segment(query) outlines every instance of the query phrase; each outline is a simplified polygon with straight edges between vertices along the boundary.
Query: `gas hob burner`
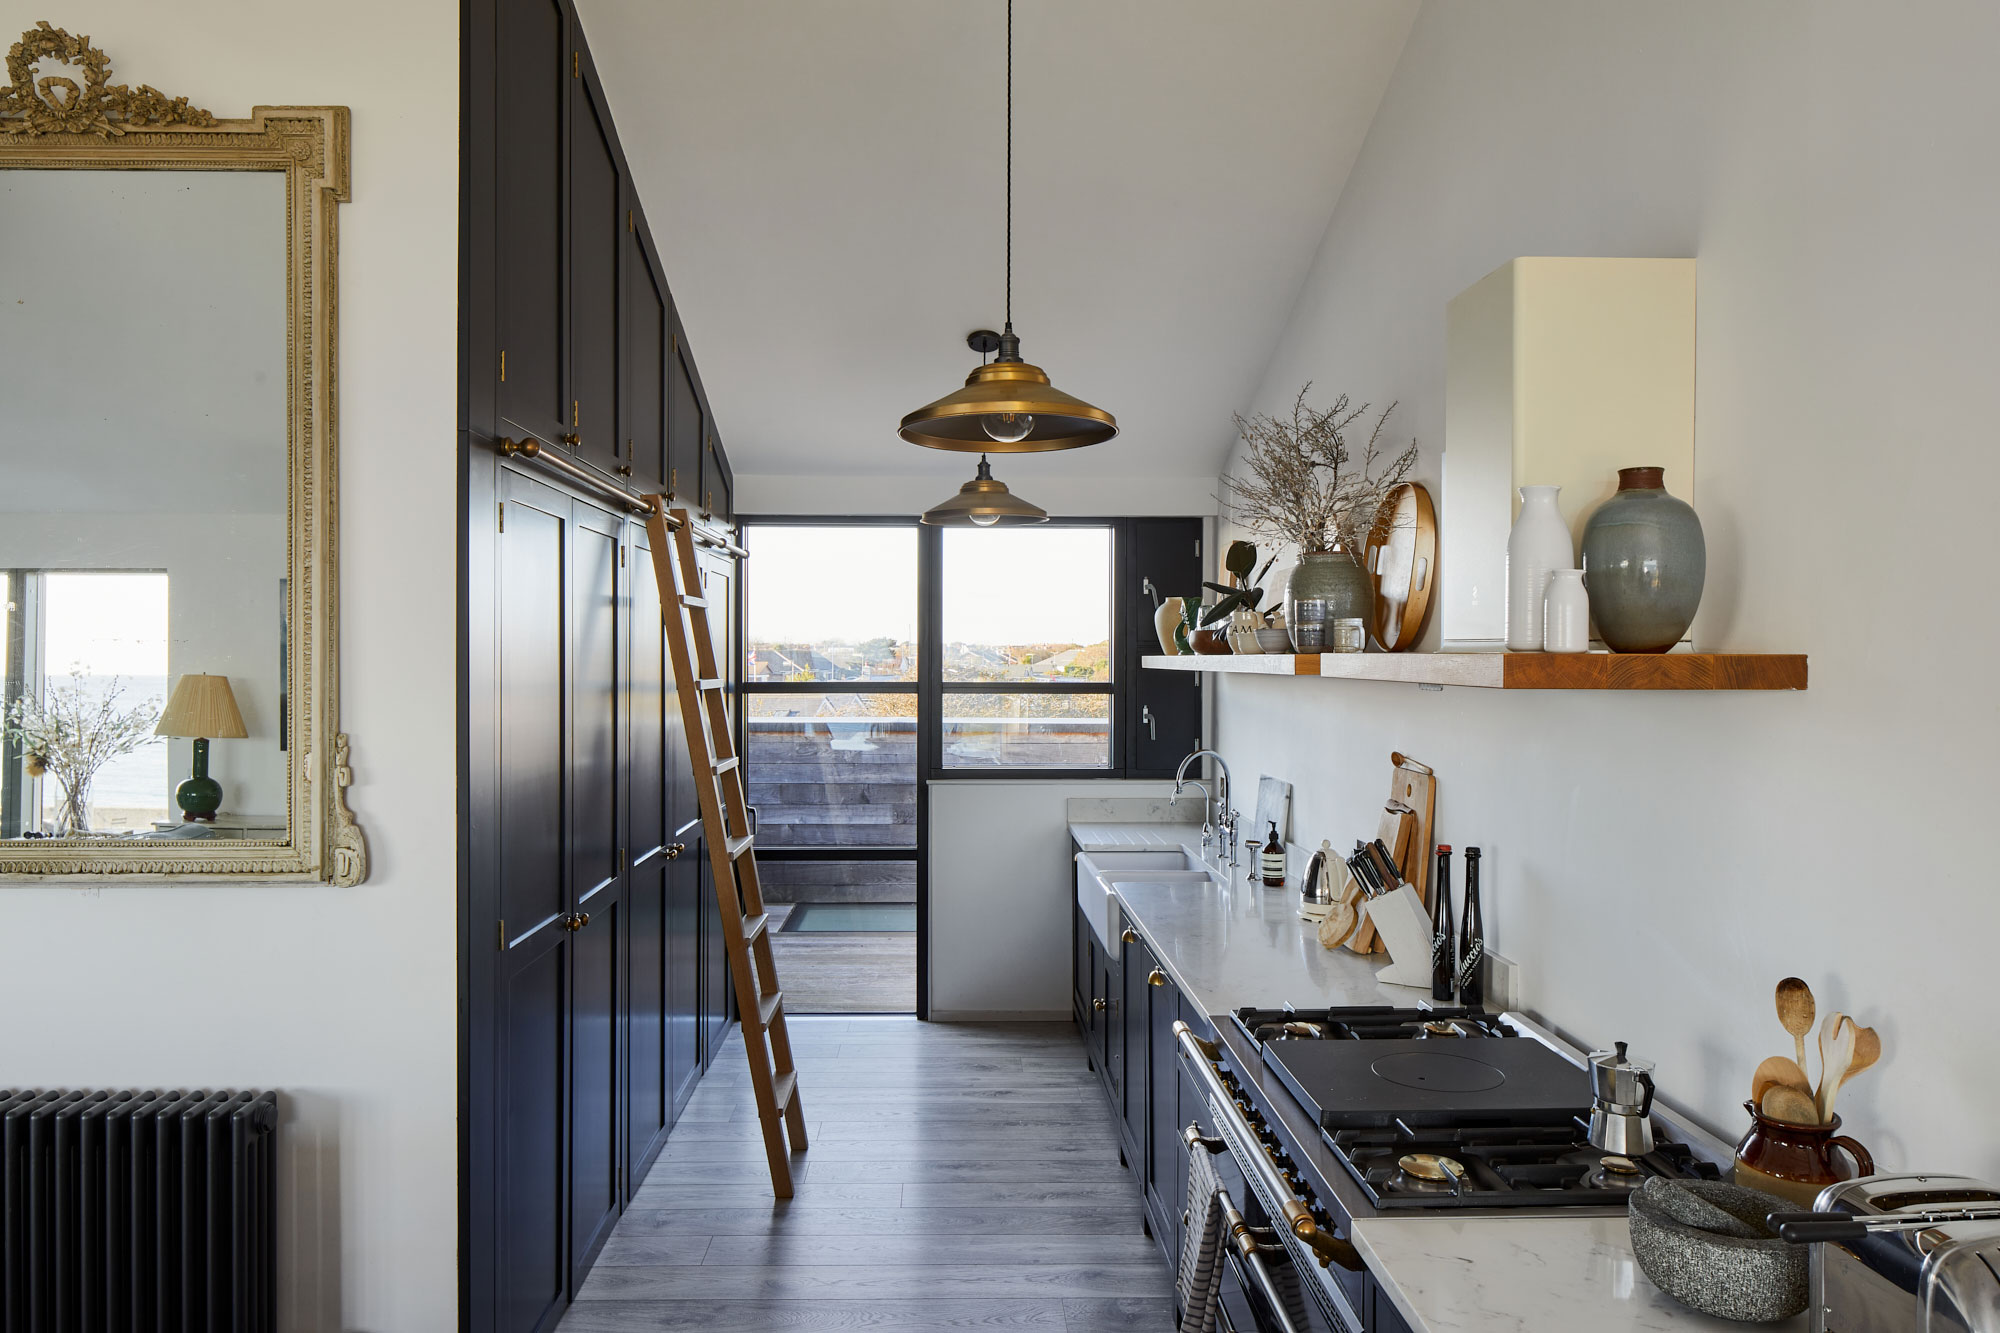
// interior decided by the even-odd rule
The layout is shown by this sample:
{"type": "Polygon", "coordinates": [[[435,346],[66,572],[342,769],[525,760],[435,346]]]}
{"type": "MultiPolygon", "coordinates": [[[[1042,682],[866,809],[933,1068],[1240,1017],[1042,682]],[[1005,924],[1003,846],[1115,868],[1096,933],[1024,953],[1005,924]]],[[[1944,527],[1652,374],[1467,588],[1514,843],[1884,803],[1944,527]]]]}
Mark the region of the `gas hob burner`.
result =
{"type": "Polygon", "coordinates": [[[1389,1006],[1352,1006],[1309,1010],[1240,1008],[1231,1015],[1238,1029],[1260,1048],[1273,1041],[1316,1040],[1349,1041],[1517,1037],[1521,1035],[1496,1016],[1479,1010],[1456,1007],[1430,1009],[1389,1006]]]}
{"type": "Polygon", "coordinates": [[[1397,1127],[1385,1129],[1342,1129],[1325,1134],[1325,1141],[1375,1205],[1385,1209],[1471,1207],[1486,1208],[1617,1207],[1649,1176],[1717,1179],[1717,1168],[1695,1158],[1683,1144],[1666,1143],[1639,1159],[1608,1157],[1585,1143],[1580,1127],[1573,1123],[1448,1129],[1397,1127]],[[1460,1167],[1458,1183],[1438,1163],[1449,1160],[1460,1167]]]}
{"type": "Polygon", "coordinates": [[[1586,1173],[1583,1179],[1584,1187],[1591,1189],[1634,1190],[1642,1183],[1646,1175],[1637,1161],[1621,1155],[1611,1154],[1603,1157],[1596,1168],[1586,1173]]]}

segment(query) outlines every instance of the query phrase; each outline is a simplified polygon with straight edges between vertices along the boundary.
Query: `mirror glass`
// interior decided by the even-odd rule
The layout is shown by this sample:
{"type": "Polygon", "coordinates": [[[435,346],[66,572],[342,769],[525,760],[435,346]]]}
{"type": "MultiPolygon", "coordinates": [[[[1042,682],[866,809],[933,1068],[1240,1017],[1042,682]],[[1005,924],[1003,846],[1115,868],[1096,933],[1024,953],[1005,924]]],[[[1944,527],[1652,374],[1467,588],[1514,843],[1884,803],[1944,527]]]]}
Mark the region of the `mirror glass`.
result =
{"type": "Polygon", "coordinates": [[[1,839],[286,840],[288,494],[286,177],[277,171],[0,170],[0,579],[1,839]]]}

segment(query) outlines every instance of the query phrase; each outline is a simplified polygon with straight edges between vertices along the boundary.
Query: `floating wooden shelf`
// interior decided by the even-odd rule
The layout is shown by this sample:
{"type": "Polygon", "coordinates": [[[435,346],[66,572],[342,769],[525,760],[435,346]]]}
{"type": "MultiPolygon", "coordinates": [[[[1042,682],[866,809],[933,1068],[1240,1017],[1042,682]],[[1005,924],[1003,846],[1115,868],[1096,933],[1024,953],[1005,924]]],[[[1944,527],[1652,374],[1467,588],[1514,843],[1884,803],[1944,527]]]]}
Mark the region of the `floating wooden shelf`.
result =
{"type": "Polygon", "coordinates": [[[1674,690],[1679,691],[1806,690],[1808,660],[1804,654],[1677,653],[1662,654],[1439,653],[1145,656],[1141,664],[1154,669],[1240,674],[1319,676],[1359,680],[1524,690],[1674,690]]]}

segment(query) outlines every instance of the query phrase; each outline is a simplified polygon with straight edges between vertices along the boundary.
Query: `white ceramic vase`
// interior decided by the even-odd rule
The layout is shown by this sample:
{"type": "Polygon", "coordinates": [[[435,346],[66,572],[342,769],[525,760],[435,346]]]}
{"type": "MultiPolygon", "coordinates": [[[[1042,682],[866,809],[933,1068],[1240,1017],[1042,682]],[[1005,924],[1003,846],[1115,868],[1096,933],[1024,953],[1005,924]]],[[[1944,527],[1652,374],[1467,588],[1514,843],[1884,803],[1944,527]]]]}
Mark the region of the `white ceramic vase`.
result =
{"type": "Polygon", "coordinates": [[[1545,651],[1553,653],[1582,653],[1588,650],[1590,607],[1582,570],[1560,569],[1549,573],[1544,601],[1543,647],[1545,651]]]}
{"type": "Polygon", "coordinates": [[[1549,575],[1553,570],[1574,568],[1574,548],[1569,528],[1556,504],[1560,486],[1523,486],[1518,490],[1523,504],[1509,537],[1507,549],[1505,614],[1507,650],[1514,651],[1541,651],[1544,646],[1544,598],[1549,575]]]}

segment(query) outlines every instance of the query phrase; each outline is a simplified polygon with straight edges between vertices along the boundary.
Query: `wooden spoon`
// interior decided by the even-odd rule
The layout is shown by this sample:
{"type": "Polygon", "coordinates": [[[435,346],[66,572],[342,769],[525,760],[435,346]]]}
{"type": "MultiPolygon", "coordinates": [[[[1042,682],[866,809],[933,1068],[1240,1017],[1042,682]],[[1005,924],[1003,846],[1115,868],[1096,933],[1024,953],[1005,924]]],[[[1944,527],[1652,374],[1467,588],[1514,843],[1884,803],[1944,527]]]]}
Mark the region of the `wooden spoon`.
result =
{"type": "Polygon", "coordinates": [[[1873,1028],[1857,1028],[1850,1017],[1847,1024],[1854,1035],[1854,1047],[1852,1059],[1838,1086],[1828,1098],[1828,1108],[1830,1113],[1834,1095],[1858,1074],[1869,1068],[1879,1060],[1882,1049],[1880,1037],[1873,1028]]]}
{"type": "Polygon", "coordinates": [[[1822,1068],[1821,1080],[1815,1094],[1821,1123],[1830,1123],[1834,1100],[1852,1062],[1856,1047],[1856,1029],[1851,1019],[1835,1010],[1821,1026],[1819,1042],[1822,1068]]]}
{"type": "Polygon", "coordinates": [[[1819,1123],[1817,1106],[1810,1095],[1786,1084],[1775,1084],[1768,1089],[1759,1105],[1764,1115],[1772,1119],[1792,1124],[1811,1125],[1819,1123]]]}
{"type": "Polygon", "coordinates": [[[1783,1027],[1795,1039],[1795,1059],[1800,1071],[1804,1071],[1807,1059],[1805,1037],[1812,1030],[1816,1016],[1816,1004],[1808,983],[1796,977],[1787,977],[1777,984],[1775,997],[1777,1014],[1783,1027]]]}
{"type": "Polygon", "coordinates": [[[1810,1098],[1813,1094],[1812,1085],[1799,1064],[1790,1057],[1776,1056],[1763,1060],[1753,1074],[1752,1102],[1761,1107],[1765,1094],[1771,1087],[1781,1085],[1790,1087],[1810,1098]]]}

